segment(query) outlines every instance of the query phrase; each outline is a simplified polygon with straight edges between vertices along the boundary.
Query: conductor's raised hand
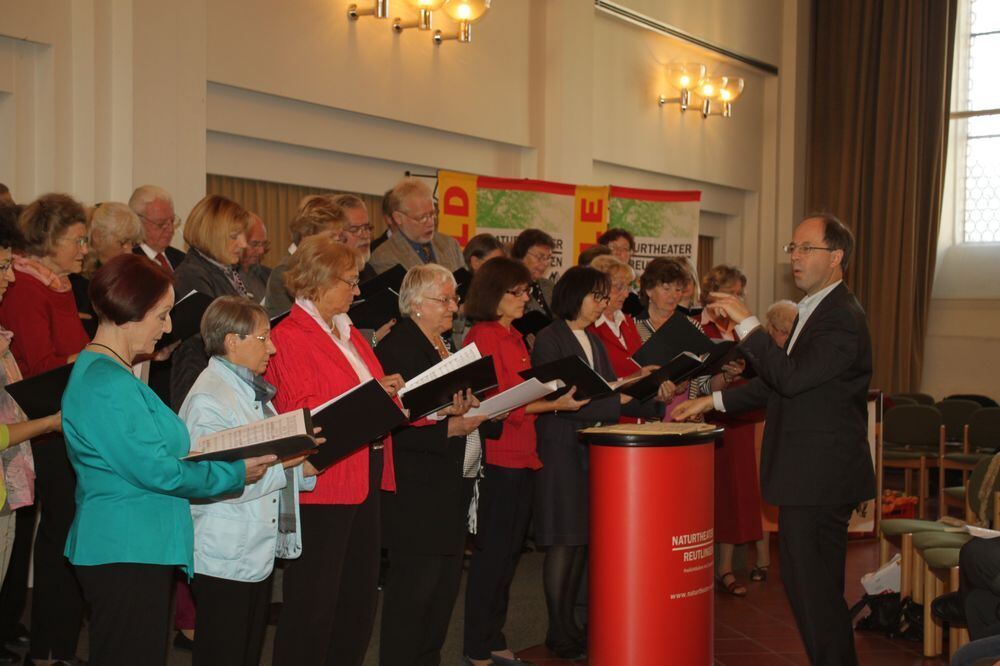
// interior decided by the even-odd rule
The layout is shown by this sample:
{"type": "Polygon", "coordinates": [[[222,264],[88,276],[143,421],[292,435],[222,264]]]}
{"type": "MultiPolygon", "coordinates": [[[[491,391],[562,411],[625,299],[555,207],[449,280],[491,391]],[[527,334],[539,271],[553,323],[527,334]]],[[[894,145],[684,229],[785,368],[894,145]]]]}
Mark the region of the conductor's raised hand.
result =
{"type": "Polygon", "coordinates": [[[744,320],[752,315],[745,303],[741,298],[724,292],[711,292],[709,295],[709,301],[706,307],[715,315],[726,317],[739,324],[744,320]]]}
{"type": "Polygon", "coordinates": [[[673,421],[683,421],[712,410],[714,408],[714,404],[712,396],[703,396],[692,400],[684,401],[672,409],[670,416],[673,421]]]}
{"type": "Polygon", "coordinates": [[[379,381],[382,386],[391,397],[394,397],[397,393],[405,384],[405,382],[401,375],[396,373],[384,376],[379,381]]]}
{"type": "Polygon", "coordinates": [[[261,479],[269,467],[276,463],[278,459],[276,455],[270,454],[269,455],[247,458],[244,460],[245,466],[245,484],[249,485],[261,479]]]}

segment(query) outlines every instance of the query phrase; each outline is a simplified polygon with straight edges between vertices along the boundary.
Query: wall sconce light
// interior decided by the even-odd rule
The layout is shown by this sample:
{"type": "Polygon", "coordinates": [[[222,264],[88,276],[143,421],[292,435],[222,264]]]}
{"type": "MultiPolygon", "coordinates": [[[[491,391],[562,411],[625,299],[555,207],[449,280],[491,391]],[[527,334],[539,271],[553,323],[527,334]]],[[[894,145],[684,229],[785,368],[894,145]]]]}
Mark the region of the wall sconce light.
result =
{"type": "Polygon", "coordinates": [[[743,93],[744,81],[741,77],[723,76],[706,79],[706,66],[694,63],[688,63],[668,67],[668,80],[673,87],[680,91],[680,97],[668,98],[663,95],[659,95],[658,102],[661,107],[670,103],[678,103],[682,112],[688,109],[693,94],[702,99],[701,110],[703,118],[707,118],[711,115],[717,115],[728,118],[732,116],[732,103],[743,93]],[[713,110],[713,101],[721,106],[717,111],[713,110]]]}
{"type": "Polygon", "coordinates": [[[447,0],[405,0],[409,5],[418,11],[418,15],[417,19],[405,22],[399,17],[395,18],[392,25],[393,29],[396,34],[400,34],[405,30],[411,28],[417,28],[423,31],[432,29],[432,12],[441,8],[447,0]]]}
{"type": "Polygon", "coordinates": [[[356,21],[362,16],[366,16],[370,15],[380,19],[388,18],[389,14],[389,5],[388,0],[371,0],[371,7],[364,9],[359,9],[358,4],[350,4],[347,11],[348,19],[356,21]]]}
{"type": "Polygon", "coordinates": [[[479,20],[490,8],[491,0],[448,0],[443,7],[444,12],[453,20],[458,23],[459,28],[456,34],[446,35],[439,30],[435,31],[433,38],[435,45],[439,45],[446,40],[456,40],[461,43],[471,43],[471,25],[479,20]]]}
{"type": "Polygon", "coordinates": [[[705,80],[707,66],[695,63],[687,63],[671,66],[667,73],[669,83],[680,92],[679,98],[668,98],[662,95],[658,98],[658,102],[661,107],[669,103],[678,103],[682,112],[689,107],[691,93],[699,88],[705,80]]]}
{"type": "MultiPolygon", "coordinates": [[[[726,118],[732,117],[732,102],[736,100],[742,93],[744,88],[744,80],[739,77],[722,76],[712,80],[715,93],[714,99],[722,106],[718,114],[726,118]]],[[[711,98],[706,96],[703,103],[702,113],[705,118],[712,114],[711,98]]]]}

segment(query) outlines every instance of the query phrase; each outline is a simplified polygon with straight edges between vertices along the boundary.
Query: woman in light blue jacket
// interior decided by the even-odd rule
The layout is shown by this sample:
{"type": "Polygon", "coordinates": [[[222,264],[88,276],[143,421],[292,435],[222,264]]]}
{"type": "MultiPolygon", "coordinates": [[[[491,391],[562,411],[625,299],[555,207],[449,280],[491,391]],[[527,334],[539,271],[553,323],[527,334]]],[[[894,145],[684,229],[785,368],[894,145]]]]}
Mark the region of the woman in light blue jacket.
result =
{"type": "MultiPolygon", "coordinates": [[[[246,487],[241,494],[218,498],[214,501],[191,503],[194,526],[194,569],[193,592],[197,608],[197,628],[193,659],[194,666],[208,665],[256,666],[259,662],[270,600],[272,572],[275,556],[292,560],[300,555],[302,542],[299,527],[298,491],[314,488],[316,469],[301,457],[271,467],[260,481],[246,487]]],[[[201,373],[183,403],[180,413],[196,449],[198,437],[265,419],[276,414],[270,402],[275,389],[261,377],[275,348],[270,339],[269,321],[263,308],[245,298],[220,296],[206,311],[201,322],[201,334],[210,358],[208,367],[201,373]]]]}

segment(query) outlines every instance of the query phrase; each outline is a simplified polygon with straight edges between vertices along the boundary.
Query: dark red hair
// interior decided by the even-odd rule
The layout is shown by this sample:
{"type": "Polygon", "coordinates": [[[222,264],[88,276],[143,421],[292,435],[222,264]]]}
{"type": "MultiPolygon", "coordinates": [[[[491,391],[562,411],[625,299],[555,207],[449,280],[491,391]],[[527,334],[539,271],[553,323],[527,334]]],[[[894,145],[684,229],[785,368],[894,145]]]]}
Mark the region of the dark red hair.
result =
{"type": "Polygon", "coordinates": [[[147,257],[130,253],[126,253],[115,257],[99,268],[92,277],[89,287],[89,295],[95,311],[101,321],[108,321],[119,326],[125,323],[141,321],[146,315],[164,296],[172,285],[172,277],[161,267],[147,257]]]}

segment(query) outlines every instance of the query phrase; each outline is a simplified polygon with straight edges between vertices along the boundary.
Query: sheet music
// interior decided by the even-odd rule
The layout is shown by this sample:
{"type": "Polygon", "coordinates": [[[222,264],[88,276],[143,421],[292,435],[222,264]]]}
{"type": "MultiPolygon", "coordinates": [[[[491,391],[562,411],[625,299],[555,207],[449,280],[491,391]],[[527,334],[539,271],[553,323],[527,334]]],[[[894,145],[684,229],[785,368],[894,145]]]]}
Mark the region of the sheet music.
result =
{"type": "Polygon", "coordinates": [[[196,443],[196,450],[192,449],[190,455],[201,453],[211,453],[280,439],[297,435],[312,435],[305,431],[305,423],[301,409],[246,425],[229,429],[200,437],[196,443]]]}
{"type": "Polygon", "coordinates": [[[469,417],[485,415],[491,418],[518,408],[541,398],[565,386],[561,379],[543,383],[533,377],[482,402],[479,407],[470,409],[465,415],[469,417]]]}
{"type": "Polygon", "coordinates": [[[405,386],[397,392],[401,398],[409,391],[471,363],[478,360],[482,357],[475,343],[471,344],[440,362],[406,382],[405,386]]]}

